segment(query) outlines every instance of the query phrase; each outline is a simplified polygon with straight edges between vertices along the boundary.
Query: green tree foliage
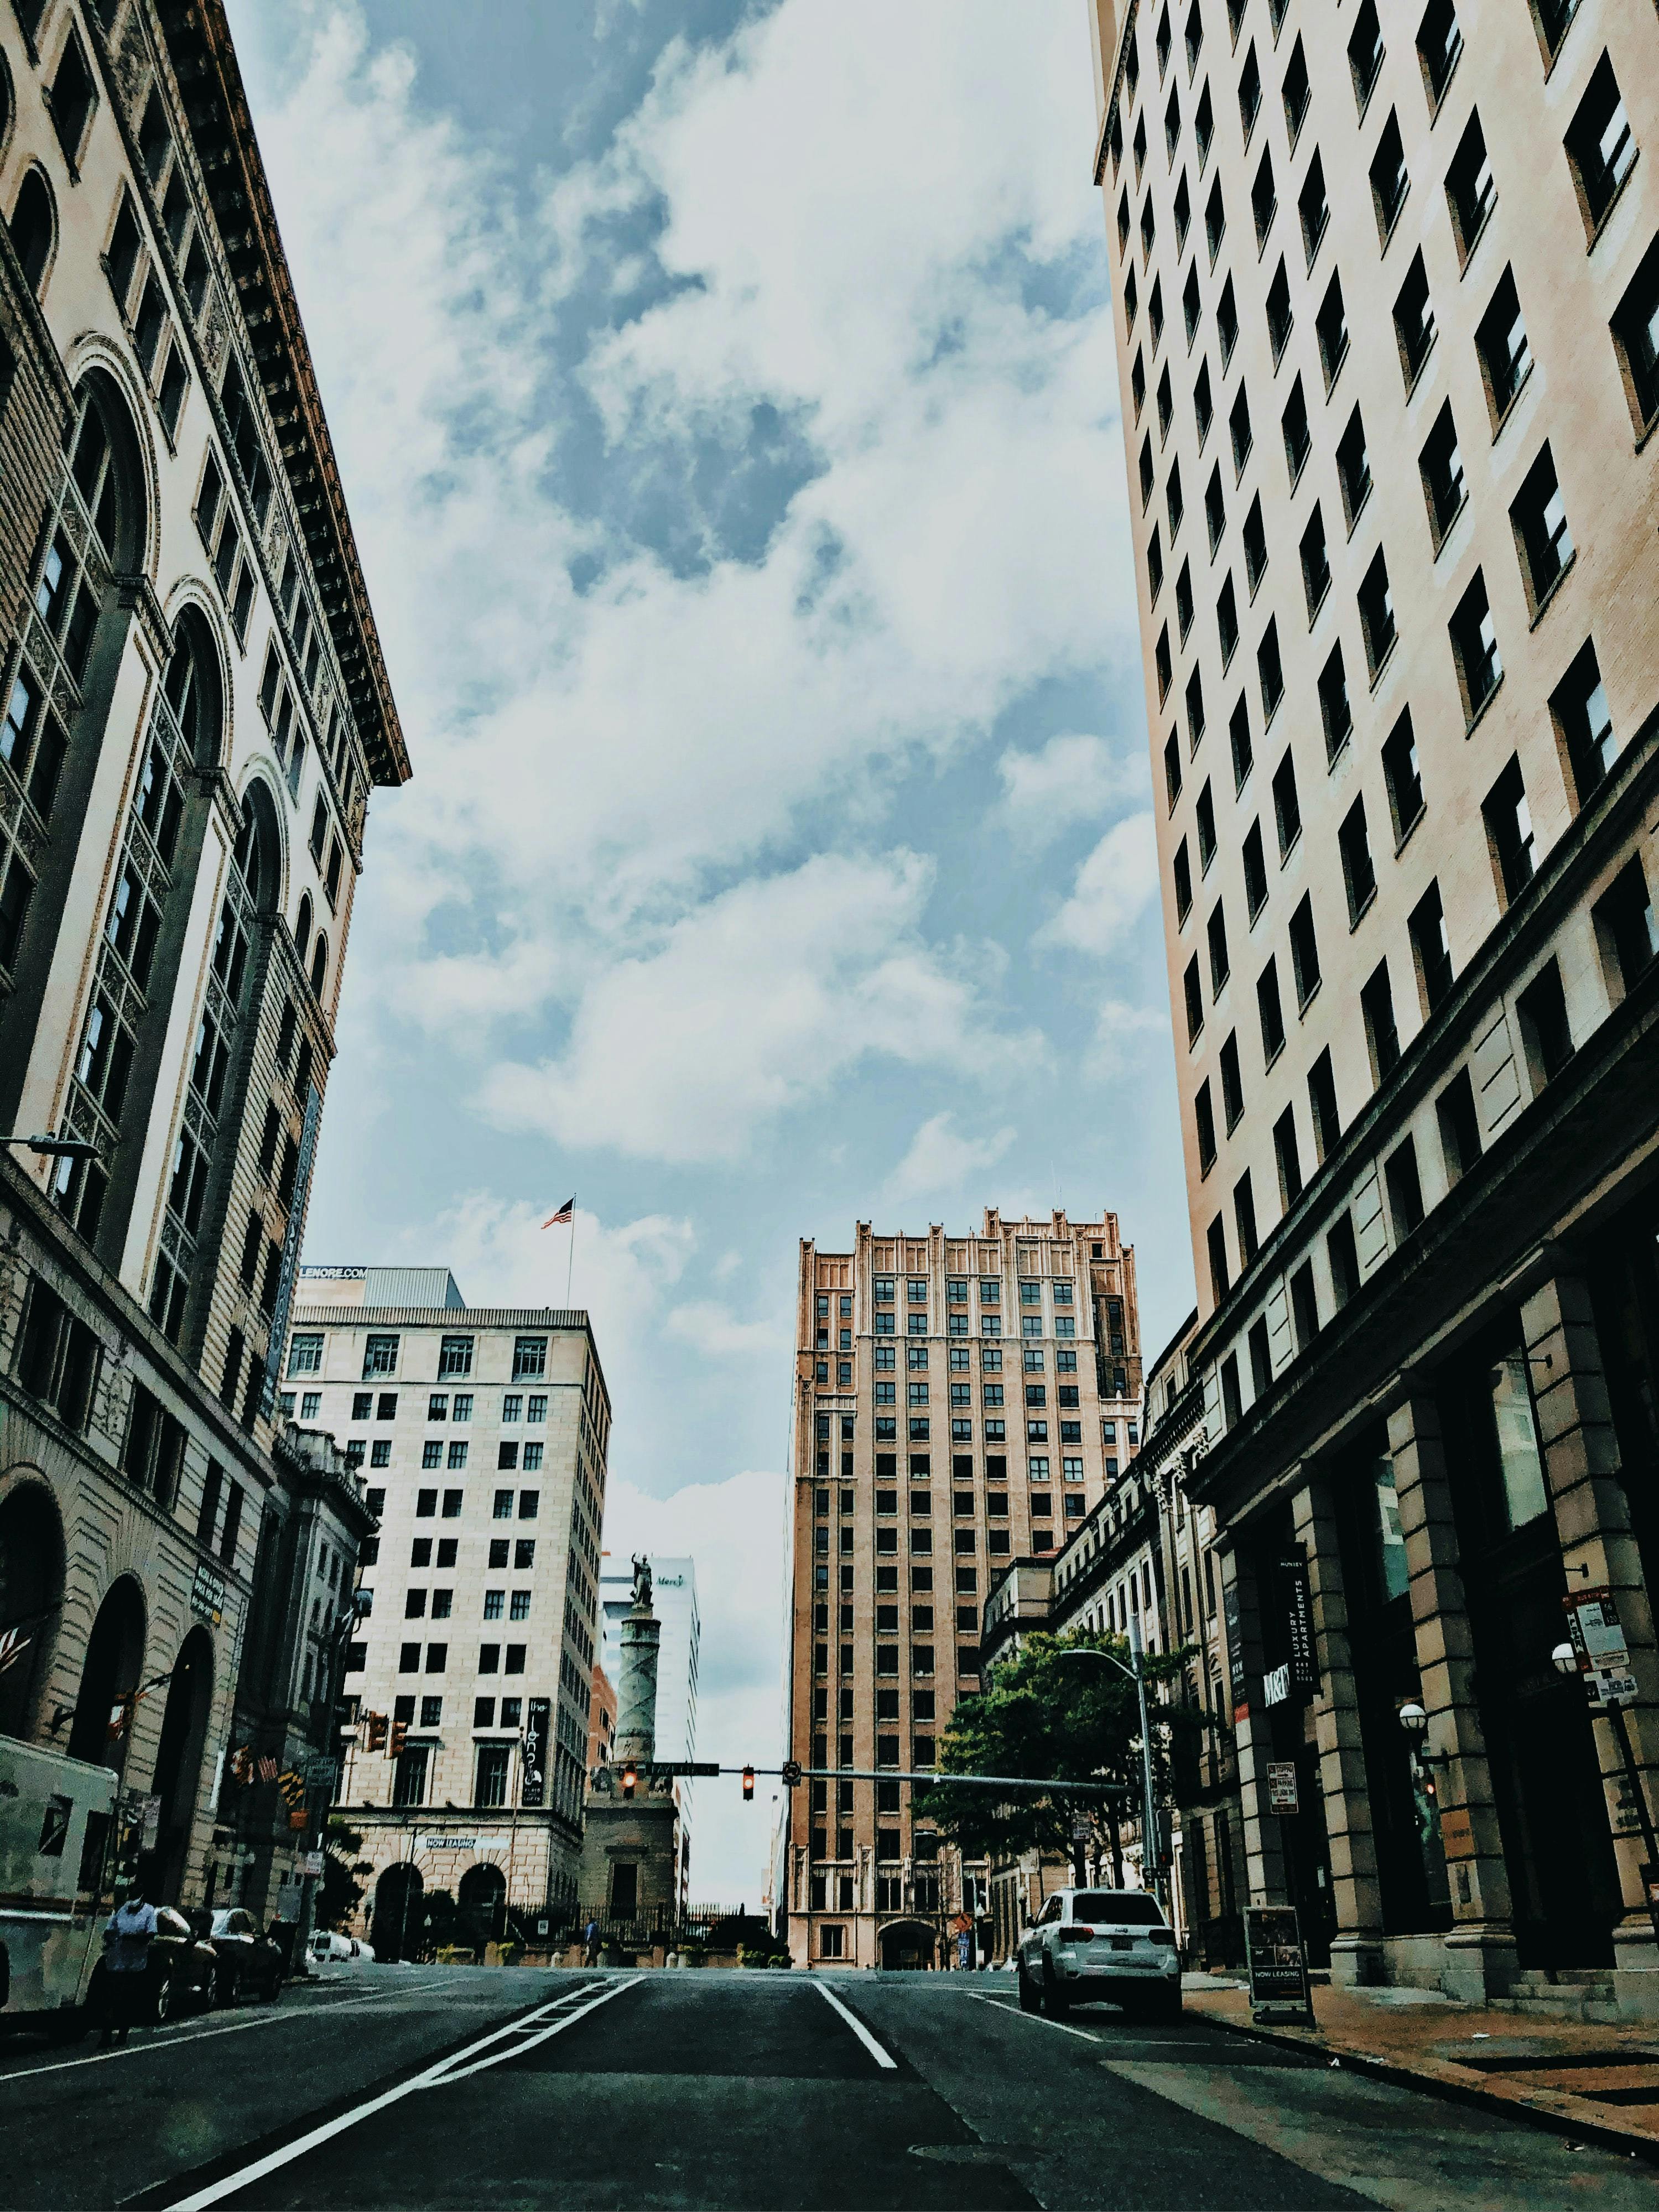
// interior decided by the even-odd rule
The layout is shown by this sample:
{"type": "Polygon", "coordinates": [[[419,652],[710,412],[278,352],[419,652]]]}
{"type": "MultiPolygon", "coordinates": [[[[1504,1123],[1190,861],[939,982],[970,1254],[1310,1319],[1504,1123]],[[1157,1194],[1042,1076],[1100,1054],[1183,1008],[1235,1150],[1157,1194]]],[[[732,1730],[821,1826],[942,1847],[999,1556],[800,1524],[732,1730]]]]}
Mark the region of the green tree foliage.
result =
{"type": "Polygon", "coordinates": [[[358,1878],[372,1873],[372,1863],[355,1856],[361,1852],[364,1838],[337,1817],[331,1817],[325,1832],[324,1868],[315,1914],[316,1925],[323,1929],[339,1929],[355,1913],[364,1893],[364,1882],[358,1878]]]}
{"type": "MultiPolygon", "coordinates": [[[[969,1856],[1006,1860],[1030,1849],[1075,1856],[1074,1822],[1086,1820],[1095,1847],[1117,1849],[1117,1824],[1139,1820],[1142,1788],[1139,1705],[1134,1682],[1115,1666],[1062,1659],[1060,1654],[1074,1647],[1102,1650],[1127,1666],[1130,1649],[1122,1638],[1077,1631],[1060,1636],[1033,1634],[1013,1657],[993,1668],[981,1696],[960,1700],[940,1743],[939,1780],[919,1796],[916,1814],[931,1820],[969,1856]],[[1052,1790],[999,1798],[994,1789],[951,1784],[950,1775],[977,1773],[1024,1778],[1055,1784],[1052,1790]],[[1066,1790],[1066,1782],[1117,1784],[1121,1794],[1109,1799],[1066,1790]]],[[[1152,1713],[1154,1777],[1160,1803],[1168,1799],[1173,1740],[1205,1726],[1201,1711],[1158,1702],[1158,1685],[1180,1677],[1187,1653],[1146,1655],[1144,1663],[1152,1713]]]]}

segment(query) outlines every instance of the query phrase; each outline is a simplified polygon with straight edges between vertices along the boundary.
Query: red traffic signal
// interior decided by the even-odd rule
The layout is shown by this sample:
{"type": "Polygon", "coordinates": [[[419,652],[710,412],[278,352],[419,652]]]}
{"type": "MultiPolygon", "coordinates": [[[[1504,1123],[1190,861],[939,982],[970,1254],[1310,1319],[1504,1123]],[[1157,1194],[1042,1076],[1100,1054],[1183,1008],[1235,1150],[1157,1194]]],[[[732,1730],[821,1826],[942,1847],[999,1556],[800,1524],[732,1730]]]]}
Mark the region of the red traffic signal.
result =
{"type": "Polygon", "coordinates": [[[636,1768],[630,1762],[622,1769],[620,1779],[623,1796],[626,1798],[632,1798],[635,1793],[637,1778],[636,1768]]]}
{"type": "Polygon", "coordinates": [[[365,1748],[370,1753],[381,1752],[386,1745],[388,1732],[388,1718],[384,1713],[371,1712],[366,1716],[367,1730],[365,1748]]]}
{"type": "Polygon", "coordinates": [[[391,1724],[387,1748],[387,1755],[395,1759],[404,1752],[409,1725],[407,1721],[398,1718],[393,1720],[391,1724]]]}
{"type": "Polygon", "coordinates": [[[743,1771],[742,1780],[743,1798],[746,1803],[753,1801],[755,1788],[755,1770],[750,1766],[746,1766],[743,1771]]]}

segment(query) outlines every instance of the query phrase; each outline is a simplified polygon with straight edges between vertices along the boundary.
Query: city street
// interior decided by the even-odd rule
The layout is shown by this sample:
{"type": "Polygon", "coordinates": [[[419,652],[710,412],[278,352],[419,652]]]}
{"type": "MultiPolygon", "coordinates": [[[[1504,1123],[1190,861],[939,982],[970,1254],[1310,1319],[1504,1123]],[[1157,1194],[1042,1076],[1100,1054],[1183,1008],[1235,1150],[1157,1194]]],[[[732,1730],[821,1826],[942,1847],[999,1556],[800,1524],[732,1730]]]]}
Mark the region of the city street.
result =
{"type": "Polygon", "coordinates": [[[116,2052],[12,2044],[0,2059],[0,2136],[6,2144],[5,2203],[17,2206],[377,2206],[1340,2207],[1650,2207],[1659,2191],[1650,2169],[1514,2122],[1377,2083],[1196,2023],[1143,2029],[1097,2008],[1060,2024],[1019,2014],[1008,1978],[591,1973],[380,1966],[344,1969],[264,2006],[143,2032],[116,2052]]]}

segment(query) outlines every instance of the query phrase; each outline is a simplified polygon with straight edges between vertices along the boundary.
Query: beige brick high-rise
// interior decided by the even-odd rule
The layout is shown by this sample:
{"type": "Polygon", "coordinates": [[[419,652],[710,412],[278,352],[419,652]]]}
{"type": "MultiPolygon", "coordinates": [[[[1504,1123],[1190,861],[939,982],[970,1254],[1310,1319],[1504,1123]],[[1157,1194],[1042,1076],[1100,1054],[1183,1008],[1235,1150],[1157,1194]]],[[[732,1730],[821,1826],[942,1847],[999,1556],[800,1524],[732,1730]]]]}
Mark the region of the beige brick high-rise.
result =
{"type": "Polygon", "coordinates": [[[1252,1896],[1294,1896],[1338,1973],[1547,1993],[1546,1970],[1581,1976],[1626,2006],[1659,2011],[1658,1964],[1638,1874],[1644,1851],[1610,1726],[1550,1664],[1571,1589],[1613,1590],[1640,1690],[1630,1722],[1650,1798],[1659,1748],[1659,1666],[1649,1592],[1659,1562],[1659,1350],[1655,712],[1659,695],[1654,428],[1659,409],[1659,15],[1641,0],[1179,1],[1122,8],[1096,0],[1097,148],[1109,250],[1200,1322],[1187,1357],[1205,1389],[1207,1455],[1193,1486],[1222,1524],[1243,1832],[1252,1896]],[[1285,1688],[1292,1557],[1308,1565],[1318,1682],[1285,1688]],[[1320,1780],[1295,1820],[1269,1814],[1264,1768],[1293,1759],[1320,1780]],[[1397,1707],[1425,1705],[1431,1768],[1413,1761],[1397,1707]]]}
{"type": "MultiPolygon", "coordinates": [[[[1008,1220],[988,1208],[979,1233],[878,1234],[860,1222],[853,1251],[832,1254],[803,1240],[799,1274],[792,1539],[792,1628],[787,1691],[791,1756],[814,1768],[930,1769],[958,1696],[978,1688],[981,1610],[988,1588],[1013,1559],[1055,1551],[1102,1496],[1133,1441],[1141,1380],[1133,1248],[1121,1243],[1116,1217],[1008,1220]]],[[[941,1964],[952,1917],[988,1915],[987,1868],[968,1865],[911,1816],[910,1786],[896,1779],[807,1780],[789,1794],[781,1899],[797,1964],[941,1964]]]]}

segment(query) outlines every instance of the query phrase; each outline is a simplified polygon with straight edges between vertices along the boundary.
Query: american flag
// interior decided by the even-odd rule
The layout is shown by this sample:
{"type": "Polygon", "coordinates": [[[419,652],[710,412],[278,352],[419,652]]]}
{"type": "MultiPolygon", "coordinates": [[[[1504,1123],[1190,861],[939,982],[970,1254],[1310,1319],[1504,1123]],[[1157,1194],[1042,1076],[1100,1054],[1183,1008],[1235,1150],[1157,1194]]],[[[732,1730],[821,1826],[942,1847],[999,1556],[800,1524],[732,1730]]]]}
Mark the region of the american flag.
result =
{"type": "Polygon", "coordinates": [[[276,1780],[279,1771],[278,1761],[273,1757],[267,1755],[258,1759],[256,1770],[260,1782],[268,1783],[276,1780]]]}
{"type": "Polygon", "coordinates": [[[0,1636],[0,1673],[3,1671],[21,1657],[32,1639],[21,1627],[13,1627],[0,1636]]]}
{"type": "Polygon", "coordinates": [[[568,1224],[574,1226],[574,1194],[560,1208],[542,1224],[543,1229],[555,1225],[568,1224]]]}

